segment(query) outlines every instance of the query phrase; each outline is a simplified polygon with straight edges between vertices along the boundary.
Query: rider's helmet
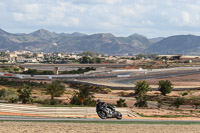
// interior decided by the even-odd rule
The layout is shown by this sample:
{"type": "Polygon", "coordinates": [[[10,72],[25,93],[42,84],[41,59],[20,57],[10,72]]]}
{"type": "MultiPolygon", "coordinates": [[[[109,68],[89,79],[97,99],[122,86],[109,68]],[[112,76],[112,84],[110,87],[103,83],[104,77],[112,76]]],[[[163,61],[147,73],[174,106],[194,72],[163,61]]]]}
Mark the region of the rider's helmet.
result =
{"type": "Polygon", "coordinates": [[[101,100],[99,99],[96,101],[98,105],[100,102],[101,104],[101,100]]]}

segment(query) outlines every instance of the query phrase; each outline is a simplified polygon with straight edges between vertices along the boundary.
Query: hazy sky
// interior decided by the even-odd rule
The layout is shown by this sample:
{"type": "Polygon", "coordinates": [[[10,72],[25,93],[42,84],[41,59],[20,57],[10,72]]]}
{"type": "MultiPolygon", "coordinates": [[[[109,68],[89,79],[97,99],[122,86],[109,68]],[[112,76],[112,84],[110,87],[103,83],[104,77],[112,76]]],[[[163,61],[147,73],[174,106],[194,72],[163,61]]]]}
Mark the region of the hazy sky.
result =
{"type": "Polygon", "coordinates": [[[59,33],[62,32],[68,33],[75,32],[80,32],[88,34],[99,33],[112,33],[117,36],[127,36],[135,33],[142,34],[148,37],[152,37],[169,36],[179,34],[191,34],[200,35],[200,0],[0,0],[0,28],[1,28],[9,32],[18,33],[28,33],[42,28],[59,33]]]}

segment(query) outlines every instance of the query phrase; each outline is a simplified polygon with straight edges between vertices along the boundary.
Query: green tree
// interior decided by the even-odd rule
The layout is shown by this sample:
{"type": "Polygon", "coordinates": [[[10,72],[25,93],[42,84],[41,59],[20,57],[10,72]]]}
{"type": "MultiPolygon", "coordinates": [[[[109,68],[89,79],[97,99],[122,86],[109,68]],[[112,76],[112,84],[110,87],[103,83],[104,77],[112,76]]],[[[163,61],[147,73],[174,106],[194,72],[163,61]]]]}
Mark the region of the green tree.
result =
{"type": "Polygon", "coordinates": [[[138,107],[147,107],[147,100],[146,93],[149,91],[151,91],[151,87],[149,85],[146,81],[138,81],[136,84],[135,91],[135,95],[134,93],[136,100],[135,106],[138,107]]]}
{"type": "Polygon", "coordinates": [[[90,63],[91,61],[90,57],[86,56],[84,56],[80,59],[80,63],[87,64],[85,63],[90,63]]]}
{"type": "Polygon", "coordinates": [[[159,81],[159,85],[158,89],[164,97],[165,96],[167,96],[165,95],[171,93],[173,86],[172,88],[172,83],[168,80],[161,80],[159,81]]]}
{"type": "Polygon", "coordinates": [[[147,99],[148,100],[146,96],[142,96],[144,97],[136,97],[136,101],[137,101],[134,105],[137,107],[148,107],[147,103],[147,99]]]}
{"type": "Polygon", "coordinates": [[[59,96],[63,94],[64,94],[65,90],[65,86],[59,81],[54,81],[50,84],[47,84],[46,89],[45,88],[46,94],[52,95],[51,96],[51,101],[55,100],[54,99],[54,97],[59,96]]]}
{"type": "Polygon", "coordinates": [[[98,53],[90,51],[87,51],[82,53],[79,55],[86,56],[95,57],[99,55],[98,53]]]}
{"type": "Polygon", "coordinates": [[[23,84],[22,88],[21,88],[17,90],[20,102],[21,100],[23,104],[29,103],[32,102],[31,93],[32,93],[32,89],[29,85],[23,84]]]}
{"type": "Polygon", "coordinates": [[[101,63],[101,59],[100,58],[96,58],[96,63],[101,63]]]}
{"type": "Polygon", "coordinates": [[[183,104],[185,100],[184,98],[180,97],[179,97],[175,99],[173,103],[174,106],[176,106],[176,108],[180,108],[178,107],[183,104]]]}
{"type": "Polygon", "coordinates": [[[79,89],[79,92],[75,92],[72,98],[71,97],[71,102],[70,102],[71,104],[80,105],[95,105],[94,96],[93,97],[93,92],[91,92],[91,88],[88,86],[83,86],[83,87],[79,89]]]}
{"type": "Polygon", "coordinates": [[[135,91],[135,95],[138,96],[142,96],[146,95],[147,92],[152,90],[148,83],[144,80],[142,81],[138,81],[136,84],[135,91]]]}

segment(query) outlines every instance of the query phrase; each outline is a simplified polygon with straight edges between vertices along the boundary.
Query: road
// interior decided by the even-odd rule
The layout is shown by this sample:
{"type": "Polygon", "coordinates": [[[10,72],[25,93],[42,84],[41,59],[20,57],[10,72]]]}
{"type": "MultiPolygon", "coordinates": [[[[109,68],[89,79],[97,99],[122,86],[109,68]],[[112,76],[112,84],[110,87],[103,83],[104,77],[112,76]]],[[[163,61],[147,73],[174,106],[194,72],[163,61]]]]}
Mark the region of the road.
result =
{"type": "Polygon", "coordinates": [[[23,68],[35,69],[40,70],[48,70],[52,71],[56,68],[54,67],[59,67],[59,71],[66,71],[75,70],[79,68],[84,68],[88,67],[99,68],[103,67],[107,69],[111,69],[116,68],[114,69],[119,68],[117,69],[127,66],[126,64],[19,64],[18,66],[22,67],[23,68]]]}
{"type": "Polygon", "coordinates": [[[134,82],[140,80],[156,79],[170,77],[182,76],[187,75],[196,74],[200,74],[200,71],[198,70],[191,70],[193,71],[189,70],[190,71],[186,70],[185,71],[181,70],[183,71],[178,72],[180,71],[176,71],[173,73],[167,73],[167,72],[165,73],[157,72],[157,75],[147,74],[142,74],[135,77],[119,79],[113,80],[109,80],[109,82],[114,83],[126,85],[132,85],[133,83],[134,82]],[[160,73],[162,74],[159,74],[160,73]]]}
{"type": "Polygon", "coordinates": [[[0,121],[42,121],[49,122],[47,121],[52,122],[123,122],[121,123],[126,122],[198,122],[199,124],[200,120],[170,120],[168,119],[169,120],[164,120],[148,119],[124,119],[120,120],[114,119],[104,119],[88,118],[67,118],[51,117],[52,118],[48,117],[34,117],[18,116],[0,116],[0,121]]]}

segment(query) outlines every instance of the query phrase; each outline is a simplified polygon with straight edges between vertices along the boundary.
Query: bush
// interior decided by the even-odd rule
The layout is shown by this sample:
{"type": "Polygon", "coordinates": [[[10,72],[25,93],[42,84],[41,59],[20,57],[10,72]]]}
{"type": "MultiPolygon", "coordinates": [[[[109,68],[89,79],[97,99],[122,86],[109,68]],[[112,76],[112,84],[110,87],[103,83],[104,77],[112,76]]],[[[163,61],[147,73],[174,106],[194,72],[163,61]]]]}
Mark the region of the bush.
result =
{"type": "Polygon", "coordinates": [[[136,84],[135,91],[135,95],[138,96],[143,96],[149,91],[151,91],[151,88],[148,83],[144,80],[145,81],[138,81],[136,84]]]}
{"type": "Polygon", "coordinates": [[[10,98],[8,102],[11,103],[17,103],[18,102],[18,98],[14,97],[10,98]]]}
{"type": "Polygon", "coordinates": [[[85,86],[84,87],[79,89],[79,92],[74,92],[74,94],[72,98],[71,99],[70,104],[79,105],[84,105],[95,106],[96,104],[95,100],[94,102],[94,97],[92,92],[91,92],[89,87],[85,86]]]}
{"type": "Polygon", "coordinates": [[[26,84],[33,87],[44,87],[47,85],[44,83],[40,83],[28,81],[19,80],[15,79],[1,78],[0,79],[0,85],[6,86],[4,85],[9,86],[16,86],[14,87],[19,86],[20,86],[20,87],[24,85],[22,84],[26,84]]]}
{"type": "Polygon", "coordinates": [[[198,106],[200,106],[200,103],[199,102],[195,102],[194,105],[195,105],[195,109],[198,109],[198,106]]]}
{"type": "Polygon", "coordinates": [[[188,95],[188,92],[185,92],[181,95],[184,96],[188,95]]]}
{"type": "Polygon", "coordinates": [[[61,104],[62,101],[58,99],[52,99],[54,100],[50,100],[50,105],[57,105],[61,104]]]}
{"type": "Polygon", "coordinates": [[[159,86],[158,90],[160,91],[162,95],[167,96],[165,95],[171,92],[173,87],[172,88],[172,83],[168,80],[163,80],[159,81],[159,86]]]}
{"type": "Polygon", "coordinates": [[[4,100],[8,100],[12,97],[16,96],[16,94],[13,90],[9,89],[1,89],[0,92],[0,99],[4,100]]]}
{"type": "Polygon", "coordinates": [[[30,103],[32,102],[31,94],[32,92],[32,88],[29,86],[25,84],[22,86],[23,87],[17,90],[19,96],[19,100],[22,101],[23,104],[30,103]]]}
{"type": "Polygon", "coordinates": [[[0,92],[0,98],[5,98],[6,96],[6,91],[8,90],[4,89],[1,89],[0,92]]]}
{"type": "Polygon", "coordinates": [[[162,107],[163,101],[161,100],[157,100],[157,107],[160,108],[162,107]]]}
{"type": "Polygon", "coordinates": [[[146,96],[142,96],[144,97],[136,97],[137,102],[134,104],[136,107],[148,107],[147,103],[147,99],[146,96]]]}
{"type": "Polygon", "coordinates": [[[120,98],[117,102],[117,106],[120,107],[127,107],[127,104],[125,103],[125,99],[120,98]]]}
{"type": "Polygon", "coordinates": [[[70,103],[71,104],[77,105],[81,105],[81,103],[78,96],[78,92],[74,92],[74,94],[70,100],[71,100],[70,103]]]}
{"type": "MultiPolygon", "coordinates": [[[[53,101],[54,99],[54,97],[58,97],[62,95],[63,93],[64,95],[65,89],[64,83],[63,85],[60,81],[54,81],[50,84],[47,84],[46,89],[45,87],[46,94],[52,95],[51,96],[51,100],[53,101]]],[[[51,102],[53,103],[55,102],[51,102]]]]}
{"type": "Polygon", "coordinates": [[[79,68],[78,70],[66,71],[61,72],[60,74],[80,74],[94,70],[97,70],[95,68],[91,67],[86,67],[85,69],[79,68]]]}
{"type": "Polygon", "coordinates": [[[184,98],[179,97],[175,99],[173,105],[177,107],[175,108],[179,108],[179,106],[183,104],[185,100],[184,98]]]}
{"type": "Polygon", "coordinates": [[[147,92],[151,90],[151,88],[147,82],[145,81],[138,81],[136,84],[135,90],[135,94],[134,94],[136,99],[136,103],[134,105],[137,107],[145,107],[149,106],[147,104],[147,97],[145,96],[147,92]]]}
{"type": "Polygon", "coordinates": [[[41,71],[41,72],[35,69],[29,69],[29,70],[22,72],[22,74],[26,74],[37,75],[52,75],[55,73],[52,71],[41,71]]]}

